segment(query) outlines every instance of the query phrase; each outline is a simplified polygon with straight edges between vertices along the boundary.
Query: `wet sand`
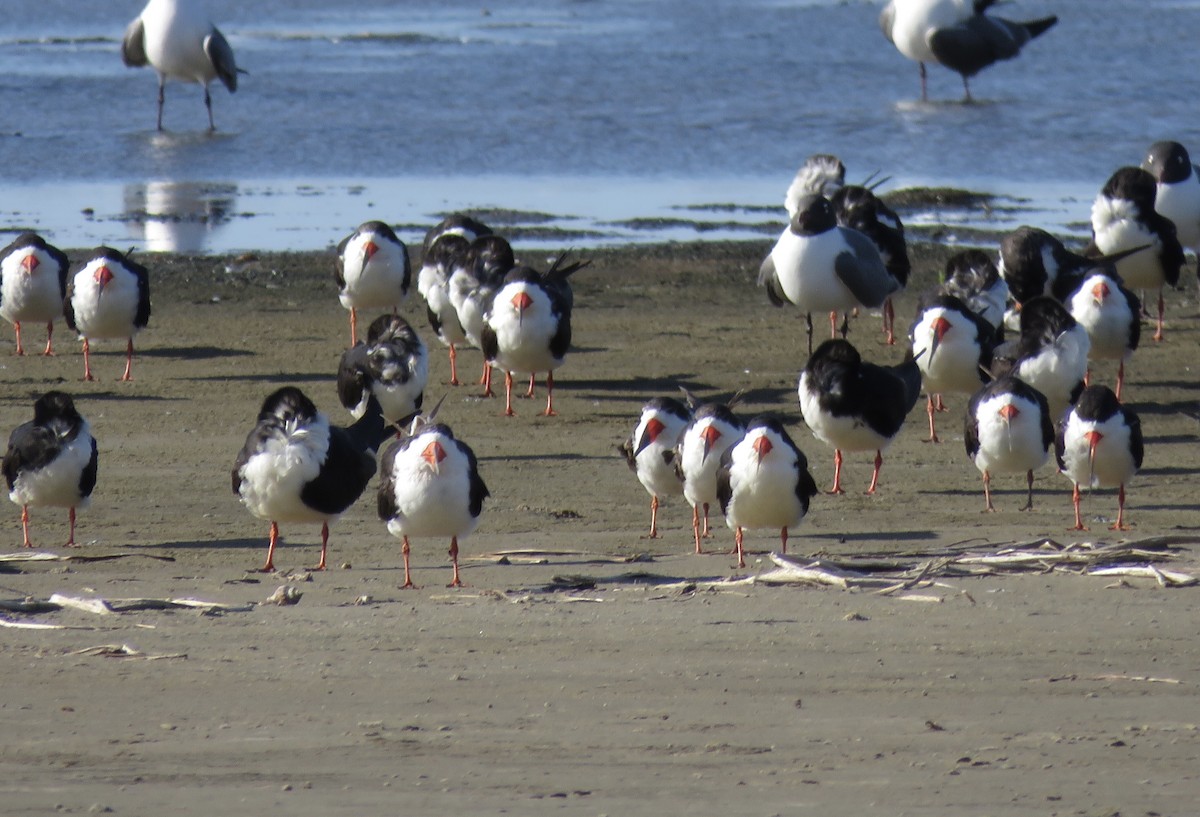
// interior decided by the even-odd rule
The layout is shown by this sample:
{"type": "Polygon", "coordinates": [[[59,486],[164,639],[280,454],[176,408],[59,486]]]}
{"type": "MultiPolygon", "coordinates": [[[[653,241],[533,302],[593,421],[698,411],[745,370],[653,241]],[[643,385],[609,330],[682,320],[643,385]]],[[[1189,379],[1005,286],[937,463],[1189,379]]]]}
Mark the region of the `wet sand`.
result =
{"type": "MultiPolygon", "coordinates": [[[[61,327],[58,358],[3,356],[0,392],[4,430],[30,418],[32,400],[51,387],[72,392],[100,442],[100,477],[92,507],[79,515],[80,556],[128,554],[108,561],[22,563],[1,578],[4,600],[64,593],[110,599],[194,597],[235,607],[218,615],[187,611],[5,613],[9,621],[64,625],[66,629],[1,629],[4,813],[289,814],[880,814],[1185,815],[1200,798],[1195,589],[1163,589],[1155,582],[1048,573],[952,579],[910,600],[859,591],[751,584],[715,591],[702,582],[768,571],[777,531],[750,532],[748,569],[736,570],[731,556],[691,554],[690,513],[679,499],[663,507],[661,540],[647,540],[649,498],[616,452],[645,399],[686,386],[703,399],[748,389],[743,414],[781,413],[823,488],[832,480],[832,454],[802,426],[794,390],[804,351],[803,322],[794,311],[771,308],[753,280],[769,241],[588,251],[595,263],[576,277],[575,346],[556,376],[556,418],[540,417],[544,388],[509,420],[473,386],[430,386],[427,400],[448,396],[439,416],[475,449],[492,495],[477,533],[463,542],[463,589],[450,589],[446,542],[413,541],[415,590],[404,590],[399,544],[375,516],[374,486],[333,528],[329,572],[306,573],[318,555],[319,529],[285,526],[275,577],[254,572],[265,556],[267,525],[248,515],[231,492],[229,471],[266,393],[282,383],[298,384],[338,423],[349,418],[337,403],[332,377],[349,332],[325,254],[267,254],[245,259],[150,256],[154,316],[138,342],[133,384],[119,383],[124,344],[106,343],[93,361],[100,381],[83,384],[80,348],[61,327]],[[304,594],[295,606],[259,604],[285,583],[304,594]],[[85,650],[125,644],[140,654],[117,658],[85,650]],[[540,555],[499,559],[494,553],[520,549],[540,555]]],[[[789,545],[794,555],[929,552],[967,540],[983,548],[1038,539],[1113,542],[1114,491],[1084,498],[1091,533],[1071,533],[1070,483],[1048,466],[1038,473],[1034,510],[1023,514],[1024,479],[996,478],[997,513],[985,515],[979,475],[962,450],[962,397],[950,397],[940,445],[927,444],[920,405],[885,460],[878,495],[865,497],[871,457],[847,456],[844,497],[819,496],[789,545]]],[[[1200,409],[1200,329],[1192,270],[1185,291],[1169,293],[1167,341],[1138,350],[1128,368],[1128,402],[1142,415],[1147,465],[1129,487],[1130,538],[1200,536],[1194,479],[1200,409]]],[[[897,362],[904,349],[883,346],[877,314],[856,318],[849,336],[870,360],[897,362]]],[[[913,284],[898,304],[898,326],[911,318],[916,291],[932,282],[948,250],[921,245],[913,284]]],[[[32,533],[45,552],[65,555],[66,513],[35,509],[32,533]]],[[[449,367],[415,293],[403,311],[430,344],[432,379],[444,383],[449,367]]],[[[7,506],[7,554],[20,551],[19,508],[7,506]]],[[[1170,566],[1200,574],[1192,544],[1170,566]]],[[[468,380],[479,370],[477,351],[458,358],[468,380]]],[[[729,548],[733,535],[719,524],[710,549],[729,548]]]]}

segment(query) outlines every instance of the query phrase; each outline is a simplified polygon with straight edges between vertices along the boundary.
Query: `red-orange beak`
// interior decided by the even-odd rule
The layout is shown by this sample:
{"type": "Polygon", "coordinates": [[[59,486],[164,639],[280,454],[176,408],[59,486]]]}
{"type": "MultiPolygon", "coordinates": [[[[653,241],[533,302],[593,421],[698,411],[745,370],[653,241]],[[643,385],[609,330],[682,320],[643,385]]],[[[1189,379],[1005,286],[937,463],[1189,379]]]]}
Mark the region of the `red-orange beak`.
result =
{"type": "Polygon", "coordinates": [[[758,456],[758,461],[759,465],[770,452],[774,448],[771,442],[764,434],[755,440],[752,446],[758,456]]]}
{"type": "Polygon", "coordinates": [[[1099,281],[1092,289],[1093,298],[1096,304],[1102,304],[1109,295],[1110,293],[1110,289],[1104,281],[1099,281]]]}
{"type": "Polygon", "coordinates": [[[702,431],[701,436],[704,443],[703,452],[703,456],[706,458],[718,439],[722,436],[720,431],[714,425],[709,425],[702,431]]]}
{"type": "Polygon", "coordinates": [[[443,447],[439,442],[435,440],[427,445],[422,452],[421,456],[436,474],[439,470],[440,464],[446,457],[446,453],[443,447]]]}
{"type": "Polygon", "coordinates": [[[371,241],[369,241],[363,246],[364,264],[368,262],[379,249],[378,245],[371,241]]]}
{"type": "Polygon", "coordinates": [[[950,330],[951,326],[950,322],[944,317],[938,317],[933,323],[934,335],[930,348],[930,359],[931,359],[942,341],[946,333],[950,330]]]}
{"type": "Polygon", "coordinates": [[[1000,416],[1007,422],[1012,423],[1010,422],[1021,413],[1017,406],[1011,403],[1008,403],[999,409],[1000,416]]]}
{"type": "Polygon", "coordinates": [[[105,287],[114,277],[110,269],[106,265],[102,265],[95,270],[94,277],[101,293],[105,287]]]}
{"type": "Polygon", "coordinates": [[[532,304],[532,299],[527,292],[521,291],[512,297],[511,303],[518,313],[519,322],[523,321],[523,314],[532,304]]]}
{"type": "Polygon", "coordinates": [[[1084,435],[1088,442],[1089,446],[1089,462],[1091,467],[1094,467],[1094,462],[1098,445],[1103,438],[1103,433],[1093,430],[1088,432],[1084,435]]]}
{"type": "Polygon", "coordinates": [[[30,276],[40,264],[38,259],[35,254],[31,253],[23,258],[20,266],[25,275],[30,276]]]}
{"type": "Polygon", "coordinates": [[[635,457],[650,444],[655,441],[665,428],[665,424],[657,418],[651,418],[646,425],[640,438],[637,443],[634,453],[635,457]]]}

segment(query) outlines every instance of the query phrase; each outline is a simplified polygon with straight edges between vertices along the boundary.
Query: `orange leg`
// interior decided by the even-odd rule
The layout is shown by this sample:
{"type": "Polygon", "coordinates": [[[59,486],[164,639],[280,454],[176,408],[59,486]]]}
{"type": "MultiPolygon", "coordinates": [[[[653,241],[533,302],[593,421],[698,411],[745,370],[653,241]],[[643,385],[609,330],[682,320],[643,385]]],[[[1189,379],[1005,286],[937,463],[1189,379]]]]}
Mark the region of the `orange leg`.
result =
{"type": "Polygon", "coordinates": [[[1027,472],[1027,483],[1028,487],[1027,502],[1020,510],[1025,511],[1033,509],[1033,502],[1032,498],[1033,494],[1033,486],[1034,478],[1032,469],[1027,472]]]}
{"type": "Polygon", "coordinates": [[[1163,339],[1164,317],[1164,297],[1161,287],[1158,296],[1158,301],[1157,305],[1158,309],[1156,329],[1153,339],[1157,342],[1161,342],[1163,339]]]}
{"type": "Polygon", "coordinates": [[[983,473],[983,483],[985,495],[985,512],[996,512],[992,501],[990,491],[990,474],[986,469],[983,473]]]}
{"type": "Polygon", "coordinates": [[[351,348],[357,344],[357,313],[355,307],[350,307],[350,318],[351,348]]]}
{"type": "Polygon", "coordinates": [[[781,529],[781,552],[786,555],[787,551],[788,531],[786,526],[781,529]]]}
{"type": "Polygon", "coordinates": [[[1124,359],[1122,358],[1119,362],[1118,369],[1115,392],[1115,396],[1120,400],[1123,387],[1124,377],[1124,359]]]}
{"type": "Polygon", "coordinates": [[[405,581],[400,589],[407,589],[416,587],[412,581],[410,569],[410,543],[406,534],[402,540],[402,554],[404,565],[405,577],[405,581]]]}
{"type": "Polygon", "coordinates": [[[319,564],[309,569],[320,571],[326,570],[327,560],[327,550],[329,534],[329,530],[328,523],[323,523],[321,534],[322,542],[319,564]]]}
{"type": "Polygon", "coordinates": [[[133,350],[133,342],[132,337],[127,340],[127,364],[123,375],[120,379],[121,382],[125,382],[132,381],[131,373],[133,350]]]}
{"type": "Polygon", "coordinates": [[[505,416],[511,417],[516,415],[512,408],[512,395],[513,377],[512,372],[506,372],[505,377],[506,403],[505,416]]]}
{"type": "Polygon", "coordinates": [[[492,377],[492,368],[489,363],[485,360],[483,364],[483,370],[479,383],[484,386],[484,390],[481,396],[485,398],[490,398],[495,396],[491,383],[492,377]]]}
{"type": "Polygon", "coordinates": [[[743,569],[746,565],[745,564],[743,546],[743,530],[740,526],[735,529],[735,547],[738,560],[738,567],[743,569]]]}
{"type": "Polygon", "coordinates": [[[698,506],[693,506],[693,519],[692,523],[695,545],[695,554],[703,554],[701,542],[700,510],[698,506]]]}
{"type": "Polygon", "coordinates": [[[535,383],[536,373],[531,373],[529,379],[529,383],[528,390],[524,396],[527,400],[533,398],[535,393],[535,383]]]}
{"type": "Polygon", "coordinates": [[[53,327],[53,321],[49,321],[47,324],[47,343],[43,353],[44,356],[55,356],[52,345],[53,327]]]}
{"type": "Polygon", "coordinates": [[[88,338],[83,338],[83,351],[85,366],[85,371],[83,379],[86,381],[94,381],[94,377],[90,368],[90,344],[88,338]]]}
{"type": "Polygon", "coordinates": [[[652,495],[651,504],[651,520],[650,533],[644,538],[655,539],[660,538],[657,527],[657,517],[660,503],[657,495],[652,495]]]}
{"type": "Polygon", "coordinates": [[[883,461],[881,452],[877,450],[876,456],[874,462],[874,467],[872,479],[869,487],[866,493],[869,495],[873,495],[876,491],[880,471],[883,461]]]}
{"type": "Polygon", "coordinates": [[[76,516],[76,512],[75,507],[69,507],[69,537],[65,547],[77,547],[75,540],[76,516]]]}
{"type": "Polygon", "coordinates": [[[843,494],[844,490],[841,485],[841,471],[843,459],[842,453],[840,449],[835,449],[835,458],[834,456],[835,467],[834,483],[828,494],[843,494]]]}
{"type": "Polygon", "coordinates": [[[1088,529],[1083,523],[1081,516],[1081,492],[1078,484],[1076,483],[1073,488],[1072,499],[1074,510],[1074,526],[1068,530],[1079,531],[1087,531],[1088,529]]]}
{"type": "Polygon", "coordinates": [[[886,335],[886,344],[890,346],[895,344],[894,327],[894,309],[891,296],[887,296],[883,306],[883,330],[886,335]]]}
{"type": "Polygon", "coordinates": [[[1130,530],[1124,519],[1125,495],[1125,490],[1123,482],[1119,487],[1118,496],[1119,507],[1117,521],[1108,529],[1121,531],[1130,530]]]}
{"type": "Polygon", "coordinates": [[[710,508],[709,503],[705,502],[702,506],[703,510],[703,527],[702,536],[705,538],[711,538],[713,534],[710,527],[709,512],[710,508]]]}
{"type": "Polygon", "coordinates": [[[447,586],[452,587],[459,587],[464,586],[460,578],[458,561],[459,549],[456,537],[452,537],[449,552],[453,567],[453,575],[452,582],[447,586]]]}
{"type": "Polygon", "coordinates": [[[276,522],[272,521],[270,526],[269,541],[269,547],[266,561],[262,568],[258,572],[274,572],[275,568],[273,558],[279,534],[278,526],[276,522]]]}
{"type": "MultiPolygon", "coordinates": [[[[558,416],[553,407],[553,376],[552,372],[548,372],[546,377],[547,393],[547,402],[545,410],[543,413],[544,416],[558,416]]],[[[531,377],[531,388],[532,386],[532,375],[531,377]]]]}
{"type": "Polygon", "coordinates": [[[831,311],[829,316],[831,329],[831,338],[836,338],[838,333],[837,330],[837,311],[831,311]]]}
{"type": "Polygon", "coordinates": [[[34,548],[35,546],[31,541],[29,535],[29,514],[27,505],[23,505],[21,518],[23,530],[23,546],[26,548],[34,548]]]}
{"type": "Polygon", "coordinates": [[[459,386],[460,382],[457,376],[456,360],[457,354],[455,345],[452,342],[449,346],[449,357],[451,374],[449,384],[453,386],[459,386]]]}
{"type": "Polygon", "coordinates": [[[19,321],[14,322],[16,341],[16,347],[15,354],[22,357],[25,353],[22,341],[21,329],[21,325],[19,321]]]}
{"type": "Polygon", "coordinates": [[[929,436],[924,442],[940,443],[940,440],[936,433],[935,422],[935,414],[937,410],[935,406],[934,395],[930,394],[927,399],[927,410],[929,429],[929,436]]]}

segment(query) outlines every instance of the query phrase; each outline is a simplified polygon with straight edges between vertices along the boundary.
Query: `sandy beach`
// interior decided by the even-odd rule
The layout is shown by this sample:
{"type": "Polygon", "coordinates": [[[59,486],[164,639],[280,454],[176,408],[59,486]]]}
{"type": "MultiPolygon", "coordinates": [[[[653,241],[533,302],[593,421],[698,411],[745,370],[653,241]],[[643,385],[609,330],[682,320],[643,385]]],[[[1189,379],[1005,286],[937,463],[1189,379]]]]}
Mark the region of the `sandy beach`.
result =
{"type": "MultiPolygon", "coordinates": [[[[230,469],[265,395],[281,384],[297,384],[338,424],[350,418],[337,402],[333,377],[349,333],[327,253],[259,254],[234,258],[148,255],[154,314],[138,340],[132,383],[119,383],[125,344],[104,343],[92,362],[99,380],[83,383],[80,347],[59,324],[58,357],[13,357],[10,333],[0,345],[0,397],[4,434],[32,416],[32,400],[53,387],[71,392],[100,444],[100,477],[91,508],[79,513],[80,549],[65,551],[66,512],[33,509],[33,536],[42,553],[85,559],[5,562],[1,598],[202,599],[222,608],[2,614],[3,813],[370,815],[374,814],[787,815],[1189,815],[1200,801],[1200,649],[1196,637],[1196,587],[1166,587],[1151,577],[1087,576],[1049,569],[947,578],[903,592],[738,581],[770,571],[778,532],[751,531],[747,569],[734,568],[731,532],[719,523],[707,556],[691,554],[690,512],[679,499],[663,506],[661,540],[648,540],[649,498],[616,451],[646,399],[688,388],[703,399],[748,390],[741,414],[779,413],[824,489],[832,480],[832,453],[802,425],[794,388],[806,353],[802,316],[770,306],[753,281],[769,240],[583,251],[594,263],[575,277],[574,347],[555,379],[557,417],[540,417],[544,386],[509,419],[474,386],[445,387],[449,366],[414,290],[403,312],[430,345],[430,404],[447,395],[439,417],[474,448],[491,493],[479,531],[462,543],[464,588],[450,589],[446,541],[413,541],[414,590],[404,590],[399,543],[377,518],[373,486],[332,529],[329,571],[314,574],[320,529],[284,526],[276,576],[254,572],[265,556],[267,525],[249,515],[230,490],[230,469]],[[303,593],[290,607],[266,602],[281,584],[303,593]]],[[[1127,368],[1127,401],[1143,418],[1147,463],[1128,489],[1130,532],[1114,535],[1115,491],[1085,496],[1086,533],[1071,532],[1070,483],[1049,465],[1037,474],[1033,512],[1022,512],[1024,479],[995,478],[996,514],[984,514],[980,476],[963,451],[961,395],[938,420],[945,442],[927,445],[922,401],[885,459],[878,494],[865,497],[872,457],[847,456],[844,496],[819,495],[788,549],[794,556],[919,558],[966,546],[990,553],[1012,544],[1151,541],[1164,550],[1163,568],[1200,577],[1200,515],[1193,483],[1200,414],[1200,331],[1194,270],[1186,269],[1186,289],[1168,293],[1166,341],[1137,350],[1127,368]]],[[[949,249],[927,243],[914,248],[915,279],[897,305],[897,326],[908,326],[918,291],[934,282],[949,249]]],[[[885,347],[877,313],[855,318],[849,337],[871,361],[899,362],[904,346],[885,347]]],[[[20,508],[5,502],[5,554],[20,553],[20,508]]],[[[481,358],[470,349],[458,361],[470,383],[481,358]]],[[[1099,366],[1095,379],[1112,385],[1116,366],[1099,366]]],[[[41,329],[27,327],[26,344],[40,349],[41,329]]],[[[548,253],[523,258],[544,269],[548,253]]]]}

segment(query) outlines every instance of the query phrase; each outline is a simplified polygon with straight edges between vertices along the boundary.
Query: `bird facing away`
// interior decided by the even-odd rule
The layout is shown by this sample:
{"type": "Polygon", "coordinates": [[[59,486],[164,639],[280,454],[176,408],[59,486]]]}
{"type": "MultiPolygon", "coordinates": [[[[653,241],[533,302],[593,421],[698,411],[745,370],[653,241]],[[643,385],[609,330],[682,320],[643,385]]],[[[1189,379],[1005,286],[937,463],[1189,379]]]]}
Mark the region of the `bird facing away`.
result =
{"type": "Polygon", "coordinates": [[[969,310],[983,318],[998,332],[1002,329],[1010,290],[992,259],[985,251],[977,249],[969,249],[954,254],[947,260],[938,289],[940,294],[950,295],[959,298],[969,310]]]}
{"type": "MultiPolygon", "coordinates": [[[[515,257],[510,243],[501,236],[488,233],[471,240],[463,262],[455,264],[450,276],[448,294],[468,343],[481,349],[485,313],[491,305],[496,292],[504,282],[505,276],[516,267],[515,257]]],[[[485,358],[479,383],[484,386],[483,397],[494,397],[491,386],[491,367],[485,358]]]]}
{"type": "Polygon", "coordinates": [[[151,0],[127,28],[122,45],[122,61],[128,67],[143,67],[149,64],[157,72],[159,82],[157,120],[157,130],[163,131],[163,113],[166,80],[196,83],[203,87],[210,132],[215,130],[209,86],[214,79],[219,79],[231,93],[236,92],[239,73],[232,50],[225,38],[209,19],[199,0],[151,0]]]}
{"type": "Polygon", "coordinates": [[[751,420],[743,437],[723,455],[717,478],[717,494],[728,525],[735,530],[735,545],[739,567],[745,567],[743,543],[745,528],[775,528],[780,530],[781,552],[786,555],[789,529],[797,527],[808,512],[810,501],[819,491],[809,470],[806,458],[777,419],[769,416],[760,416],[751,420]]]}
{"type": "Polygon", "coordinates": [[[50,356],[54,355],[52,341],[54,319],[62,316],[66,294],[69,262],[65,253],[46,242],[38,234],[27,232],[20,235],[0,252],[0,316],[14,325],[17,355],[24,355],[21,325],[23,321],[45,322],[47,330],[47,341],[43,355],[50,356]]]}
{"type": "Polygon", "coordinates": [[[968,79],[995,62],[1016,57],[1024,45],[1050,28],[1058,21],[1056,15],[1025,22],[1015,22],[984,14],[997,0],[891,0],[882,11],[878,22],[883,33],[902,55],[919,63],[922,101],[928,101],[926,63],[936,63],[961,74],[966,102],[972,101],[968,79]]]}
{"type": "Polygon", "coordinates": [[[365,415],[348,428],[333,426],[300,389],[286,385],[266,397],[255,424],[236,459],[232,474],[232,490],[255,517],[270,521],[269,550],[261,573],[275,570],[273,558],[279,535],[278,523],[322,523],[320,562],[312,569],[325,570],[330,525],[360,497],[376,470],[375,451],[389,434],[378,401],[371,399],[365,415]]]}
{"type": "Polygon", "coordinates": [[[1116,262],[1116,271],[1128,288],[1158,291],[1158,310],[1154,341],[1161,341],[1163,336],[1164,311],[1163,286],[1177,286],[1184,259],[1184,253],[1172,221],[1155,211],[1156,183],[1152,175],[1139,167],[1123,167],[1114,172],[1093,202],[1091,213],[1093,245],[1100,253],[1112,254],[1149,244],[1149,249],[1129,254],[1116,262]]]}
{"type": "Polygon", "coordinates": [[[1073,484],[1074,530],[1087,530],[1081,519],[1081,487],[1098,488],[1118,487],[1118,516],[1110,530],[1128,530],[1124,516],[1125,486],[1142,466],[1144,452],[1142,432],[1139,417],[1133,411],[1121,405],[1113,391],[1104,386],[1092,386],[1086,389],[1072,410],[1058,426],[1055,442],[1056,457],[1059,469],[1073,484]]]}
{"type": "Polygon", "coordinates": [[[464,264],[469,246],[468,240],[458,233],[448,233],[438,237],[424,254],[418,276],[417,289],[426,302],[427,319],[439,340],[449,348],[450,379],[448,384],[456,386],[460,384],[457,374],[457,347],[465,343],[467,338],[453,303],[450,299],[450,281],[455,268],[464,264]]]}
{"type": "Polygon", "coordinates": [[[1181,143],[1173,141],[1160,141],[1151,145],[1141,167],[1152,174],[1156,182],[1155,211],[1173,221],[1180,244],[1200,254],[1200,170],[1192,163],[1188,151],[1181,143]]]}
{"type": "Polygon", "coordinates": [[[90,432],[89,424],[77,411],[69,395],[51,390],[34,403],[34,420],[19,425],[11,434],[2,466],[11,501],[22,507],[23,545],[28,548],[34,547],[29,535],[29,506],[67,507],[69,523],[68,547],[75,547],[76,508],[87,508],[97,479],[98,467],[97,444],[90,432]]]}
{"type": "Polygon", "coordinates": [[[992,473],[1026,473],[1028,486],[1027,501],[1021,510],[1032,510],[1033,472],[1046,462],[1054,442],[1054,430],[1045,396],[1038,390],[1010,374],[998,378],[974,394],[969,402],[965,419],[964,440],[966,452],[982,475],[985,497],[985,512],[995,512],[990,490],[992,473]]]}
{"type": "Polygon", "coordinates": [[[761,266],[757,284],[766,288],[770,302],[778,307],[790,302],[806,314],[810,354],[812,349],[812,312],[830,313],[831,334],[837,335],[837,313],[859,307],[879,308],[888,296],[900,288],[899,282],[888,273],[878,249],[868,237],[858,231],[839,226],[831,202],[820,195],[809,195],[799,199],[797,211],[761,266]]]}
{"type": "Polygon", "coordinates": [[[339,302],[350,311],[351,347],[357,342],[357,310],[372,308],[397,310],[407,296],[411,283],[411,264],[406,246],[388,225],[379,221],[367,221],[338,244],[338,263],[334,274],[339,287],[339,302]]]}
{"type": "Polygon", "coordinates": [[[420,411],[428,376],[428,357],[425,345],[407,321],[398,315],[384,314],[375,319],[369,328],[366,344],[360,343],[343,353],[337,375],[337,391],[341,404],[350,410],[356,419],[365,414],[371,396],[378,400],[387,424],[404,424],[420,411]]]}
{"type": "Polygon", "coordinates": [[[639,420],[630,437],[619,448],[629,466],[651,497],[651,520],[648,538],[659,539],[657,520],[661,497],[683,494],[683,484],[675,465],[676,449],[681,436],[692,416],[691,407],[680,400],[667,397],[658,397],[652,399],[643,406],[639,420]]]}
{"type": "MultiPolygon", "coordinates": [[[[868,237],[877,248],[887,271],[902,290],[907,284],[911,271],[903,225],[898,215],[867,187],[858,185],[845,185],[835,192],[830,201],[836,215],[839,226],[859,231],[868,237]]],[[[882,305],[883,327],[888,345],[895,344],[893,295],[889,294],[882,305]]]]}
{"type": "Polygon", "coordinates": [[[1046,398],[1052,419],[1056,421],[1078,398],[1084,387],[1084,380],[1087,374],[1090,339],[1087,331],[1060,302],[1050,296],[1040,296],[1025,303],[1020,313],[1020,337],[1013,343],[1006,343],[994,352],[993,373],[997,375],[1009,371],[1036,389],[1046,398]]]}
{"type": "Polygon", "coordinates": [[[798,396],[803,418],[816,438],[835,448],[835,472],[831,494],[845,493],[841,483],[842,451],[876,451],[873,474],[867,493],[875,494],[883,460],[882,453],[894,440],[919,397],[921,388],[921,373],[910,351],[902,363],[895,366],[882,366],[863,361],[857,349],[844,339],[831,339],[821,344],[809,359],[799,377],[798,396]]]}
{"type": "Polygon", "coordinates": [[[410,569],[410,537],[450,537],[449,553],[453,566],[452,587],[461,586],[458,560],[460,539],[474,531],[481,517],[483,502],[489,495],[488,488],[480,476],[476,456],[470,447],[456,438],[448,426],[419,417],[414,420],[409,435],[392,443],[382,454],[381,477],[378,493],[378,513],[392,535],[401,537],[405,576],[404,588],[413,587],[410,569]]]}
{"type": "Polygon", "coordinates": [[[83,380],[94,381],[90,363],[90,341],[95,339],[126,338],[126,366],[120,381],[130,381],[135,335],[148,325],[151,312],[148,269],[111,247],[100,247],[94,251],[90,260],[73,276],[64,308],[65,322],[82,337],[85,368],[83,380]]]}
{"type": "Polygon", "coordinates": [[[838,157],[830,154],[814,154],[809,156],[797,172],[785,195],[785,206],[789,220],[794,217],[799,208],[801,199],[809,195],[820,195],[830,200],[845,183],[845,166],[838,157]]]}

